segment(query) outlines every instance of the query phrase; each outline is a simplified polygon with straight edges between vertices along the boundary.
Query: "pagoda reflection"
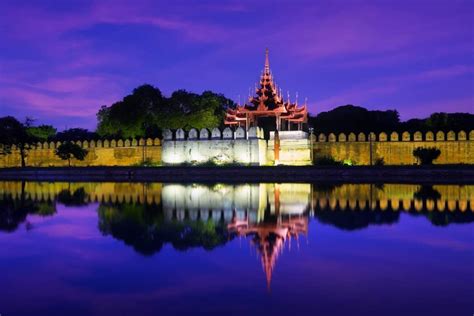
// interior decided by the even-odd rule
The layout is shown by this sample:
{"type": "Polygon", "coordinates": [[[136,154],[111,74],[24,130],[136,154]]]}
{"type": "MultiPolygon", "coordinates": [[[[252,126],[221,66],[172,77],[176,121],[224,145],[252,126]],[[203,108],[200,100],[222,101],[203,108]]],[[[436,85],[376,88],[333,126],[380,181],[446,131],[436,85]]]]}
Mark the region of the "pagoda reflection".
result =
{"type": "Polygon", "coordinates": [[[250,241],[259,254],[266,277],[267,287],[270,288],[272,276],[278,256],[284,251],[285,245],[290,245],[292,237],[298,239],[300,235],[307,235],[308,229],[308,212],[310,208],[311,196],[311,184],[268,184],[216,185],[212,186],[198,185],[187,186],[172,184],[163,186],[162,196],[163,200],[163,210],[167,219],[185,220],[186,218],[205,221],[210,220],[217,222],[224,221],[227,225],[227,230],[230,236],[251,237],[250,241]]]}

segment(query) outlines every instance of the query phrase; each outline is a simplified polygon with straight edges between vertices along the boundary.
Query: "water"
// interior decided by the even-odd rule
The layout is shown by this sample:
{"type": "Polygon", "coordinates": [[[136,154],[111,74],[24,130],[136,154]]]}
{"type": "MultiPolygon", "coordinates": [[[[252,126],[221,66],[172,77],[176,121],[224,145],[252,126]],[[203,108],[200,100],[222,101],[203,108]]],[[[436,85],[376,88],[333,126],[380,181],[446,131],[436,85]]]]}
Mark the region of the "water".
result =
{"type": "Polygon", "coordinates": [[[441,185],[427,186],[413,185],[331,184],[189,184],[71,183],[0,182],[0,315],[93,315],[210,314],[284,315],[307,314],[334,315],[471,315],[474,310],[474,186],[441,185]]]}

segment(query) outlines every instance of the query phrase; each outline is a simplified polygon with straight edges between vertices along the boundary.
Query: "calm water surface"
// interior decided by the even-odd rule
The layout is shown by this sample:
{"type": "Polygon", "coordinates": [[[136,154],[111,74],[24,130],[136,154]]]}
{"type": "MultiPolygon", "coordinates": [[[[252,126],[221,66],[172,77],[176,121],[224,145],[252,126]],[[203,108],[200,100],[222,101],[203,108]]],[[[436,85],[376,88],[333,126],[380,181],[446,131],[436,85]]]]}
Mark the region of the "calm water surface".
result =
{"type": "Polygon", "coordinates": [[[210,314],[285,315],[473,315],[474,306],[474,186],[439,185],[305,184],[173,184],[0,182],[0,315],[101,315],[210,314]]]}

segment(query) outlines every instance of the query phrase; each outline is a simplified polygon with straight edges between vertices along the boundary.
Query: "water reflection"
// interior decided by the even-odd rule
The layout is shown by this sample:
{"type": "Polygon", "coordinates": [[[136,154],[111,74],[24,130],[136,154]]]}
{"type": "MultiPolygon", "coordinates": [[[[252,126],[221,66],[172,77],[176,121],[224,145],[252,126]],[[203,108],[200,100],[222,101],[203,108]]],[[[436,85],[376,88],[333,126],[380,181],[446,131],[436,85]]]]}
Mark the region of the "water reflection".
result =
{"type": "MultiPolygon", "coordinates": [[[[102,239],[118,240],[131,247],[120,245],[120,249],[131,249],[140,254],[139,258],[150,257],[161,252],[161,257],[167,254],[163,249],[167,245],[178,251],[193,249],[214,250],[225,245],[228,250],[233,240],[249,244],[258,257],[269,289],[273,278],[276,265],[278,271],[283,270],[284,258],[294,258],[290,248],[305,244],[308,236],[324,234],[324,227],[341,233],[332,236],[346,236],[348,231],[368,231],[370,226],[402,225],[401,220],[406,216],[427,221],[435,226],[451,227],[455,224],[474,223],[474,186],[442,185],[429,186],[386,184],[297,184],[285,183],[239,184],[206,184],[116,183],[50,183],[28,182],[0,182],[0,231],[8,233],[28,233],[41,225],[47,230],[48,221],[74,209],[77,215],[82,211],[88,211],[94,224],[97,216],[89,210],[97,210],[98,231],[109,238],[98,237],[102,239]],[[312,220],[321,224],[318,230],[310,224],[312,220]],[[39,217],[43,220],[31,220],[39,217]]],[[[409,227],[403,234],[404,238],[424,237],[423,242],[430,244],[440,243],[451,247],[466,248],[465,244],[457,244],[443,237],[434,238],[430,235],[421,236],[419,230],[414,230],[411,235],[409,227]]],[[[61,238],[80,230],[70,230],[69,223],[62,223],[60,234],[61,238]]],[[[244,250],[236,249],[238,256],[249,256],[244,250]]],[[[318,253],[321,249],[316,247],[312,253],[318,253]]],[[[291,264],[305,264],[303,260],[291,264]]],[[[376,236],[377,241],[384,236],[376,236]]],[[[337,281],[338,270],[334,277],[337,281]]],[[[78,219],[72,216],[71,221],[78,219]]]]}

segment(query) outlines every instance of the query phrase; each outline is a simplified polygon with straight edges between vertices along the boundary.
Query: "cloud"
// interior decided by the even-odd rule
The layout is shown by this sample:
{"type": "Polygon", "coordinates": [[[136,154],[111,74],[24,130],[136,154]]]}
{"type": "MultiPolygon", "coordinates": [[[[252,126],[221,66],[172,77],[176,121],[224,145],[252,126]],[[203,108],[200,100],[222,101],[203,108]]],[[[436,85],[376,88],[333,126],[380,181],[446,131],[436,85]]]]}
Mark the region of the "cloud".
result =
{"type": "Polygon", "coordinates": [[[418,93],[418,87],[432,91],[432,98],[447,99],[446,91],[466,86],[465,92],[450,96],[451,100],[467,98],[469,84],[472,80],[473,31],[470,27],[472,4],[456,2],[449,6],[435,3],[428,7],[422,1],[409,4],[348,2],[335,6],[329,2],[281,3],[268,10],[267,3],[243,2],[197,2],[190,6],[188,2],[132,1],[94,1],[62,4],[47,1],[28,3],[4,2],[0,4],[0,89],[1,113],[17,108],[18,112],[37,109],[46,118],[55,119],[64,116],[95,120],[94,114],[102,103],[108,104],[123,97],[134,87],[145,82],[159,82],[162,91],[172,91],[179,88],[220,91],[234,97],[252,85],[254,77],[248,77],[248,69],[261,64],[257,54],[269,46],[278,76],[285,88],[317,100],[312,109],[320,110],[346,103],[374,106],[380,104],[411,103],[410,96],[418,93]],[[72,110],[59,109],[63,103],[72,110]],[[322,83],[326,88],[322,91],[318,89],[322,83]],[[439,82],[447,83],[440,89],[439,82]]]}
{"type": "Polygon", "coordinates": [[[83,93],[64,95],[53,95],[46,92],[34,91],[28,88],[13,87],[11,88],[5,88],[0,90],[0,100],[4,100],[5,103],[13,103],[32,113],[47,114],[54,117],[57,116],[62,116],[93,117],[101,105],[106,104],[110,104],[115,98],[111,96],[98,98],[96,97],[87,96],[87,94],[83,93]]]}

